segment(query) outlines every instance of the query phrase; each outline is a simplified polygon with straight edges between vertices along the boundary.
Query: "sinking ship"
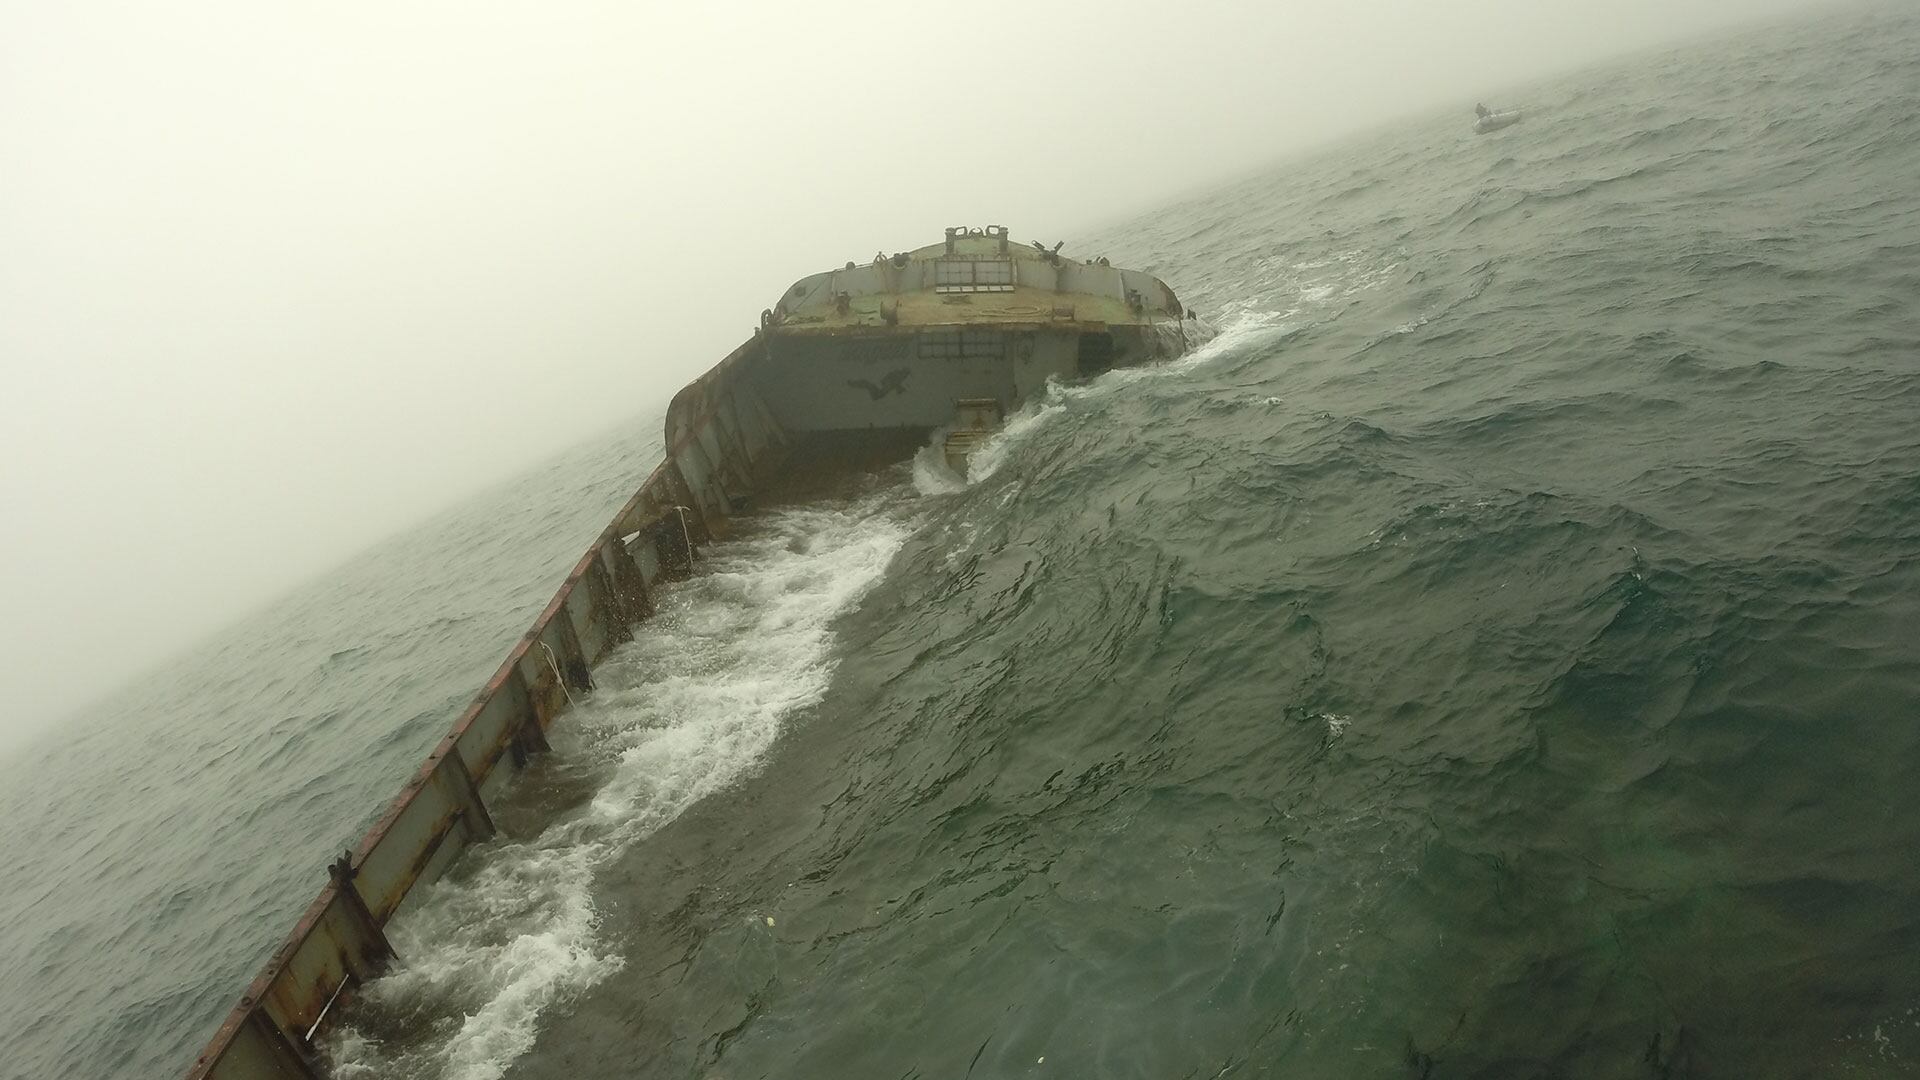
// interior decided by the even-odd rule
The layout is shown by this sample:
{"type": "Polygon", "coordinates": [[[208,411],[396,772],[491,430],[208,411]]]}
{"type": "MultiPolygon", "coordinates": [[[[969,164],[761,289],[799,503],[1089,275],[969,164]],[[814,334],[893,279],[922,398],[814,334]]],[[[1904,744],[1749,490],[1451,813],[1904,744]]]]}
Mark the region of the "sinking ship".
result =
{"type": "Polygon", "coordinates": [[[463,850],[496,832],[488,808],[532,756],[547,750],[546,730],[593,687],[593,668],[653,615],[655,589],[693,574],[702,547],[729,534],[729,523],[761,503],[802,498],[824,481],[885,467],[937,444],[947,465],[964,477],[970,457],[1010,414],[1057,382],[1179,357],[1212,335],[1164,281],[1143,272],[1061,255],[1061,245],[1015,244],[1002,226],[947,229],[943,242],[804,277],[761,314],[751,337],[673,398],[666,415],[665,457],[593,542],[536,621],[359,843],[329,866],[327,883],[189,1069],[189,1080],[321,1079],[329,1072],[315,1041],[355,989],[397,962],[383,930],[419,887],[442,875],[463,850]]]}
{"type": "Polygon", "coordinates": [[[821,450],[830,460],[852,432],[883,432],[917,446],[935,429],[946,429],[945,456],[956,468],[1011,410],[1043,390],[1049,379],[1087,378],[1113,367],[1148,363],[1182,353],[1193,343],[1195,329],[1171,287],[1149,274],[1113,267],[1104,257],[1082,262],[1039,244],[1015,245],[1004,227],[948,229],[944,243],[810,276],[796,283],[761,318],[761,334],[749,344],[735,380],[767,407],[772,420],[794,441],[799,455],[821,450]]]}

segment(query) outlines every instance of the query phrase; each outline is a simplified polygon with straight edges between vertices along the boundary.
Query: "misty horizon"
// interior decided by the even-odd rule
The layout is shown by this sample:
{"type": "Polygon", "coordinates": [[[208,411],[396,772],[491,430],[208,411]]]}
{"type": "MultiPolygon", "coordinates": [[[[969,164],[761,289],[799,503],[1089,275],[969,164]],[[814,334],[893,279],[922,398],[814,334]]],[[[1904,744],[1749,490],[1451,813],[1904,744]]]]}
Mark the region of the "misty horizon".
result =
{"type": "MultiPolygon", "coordinates": [[[[1081,13],[976,4],[958,33],[941,16],[861,4],[833,19],[782,8],[523,16],[442,6],[304,14],[214,4],[189,13],[9,6],[0,93],[0,345],[15,406],[0,472],[6,563],[0,597],[15,616],[5,693],[18,719],[0,729],[0,751],[11,751],[126,687],[126,683],[371,549],[616,427],[640,421],[747,336],[760,309],[795,279],[846,260],[933,243],[944,225],[1005,223],[1019,241],[1065,239],[1135,218],[1347,138],[1601,62],[1813,8],[1814,3],[1753,0],[1737,8],[1641,3],[1561,11],[1496,0],[1400,14],[1379,6],[1285,12],[1125,5],[1090,26],[1081,13]],[[922,69],[946,58],[966,63],[960,104],[939,97],[922,69]]],[[[635,487],[655,463],[631,462],[635,487]]]]}

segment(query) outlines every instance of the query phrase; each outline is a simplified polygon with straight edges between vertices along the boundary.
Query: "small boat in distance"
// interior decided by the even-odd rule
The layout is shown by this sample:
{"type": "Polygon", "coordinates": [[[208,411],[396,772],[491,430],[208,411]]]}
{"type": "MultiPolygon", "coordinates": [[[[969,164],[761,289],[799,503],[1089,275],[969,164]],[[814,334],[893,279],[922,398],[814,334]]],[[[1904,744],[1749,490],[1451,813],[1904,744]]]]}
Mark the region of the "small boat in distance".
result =
{"type": "Polygon", "coordinates": [[[1477,119],[1473,129],[1476,134],[1483,134],[1509,126],[1522,118],[1522,112],[1518,109],[1502,111],[1493,111],[1483,104],[1477,104],[1475,108],[1477,119]]]}

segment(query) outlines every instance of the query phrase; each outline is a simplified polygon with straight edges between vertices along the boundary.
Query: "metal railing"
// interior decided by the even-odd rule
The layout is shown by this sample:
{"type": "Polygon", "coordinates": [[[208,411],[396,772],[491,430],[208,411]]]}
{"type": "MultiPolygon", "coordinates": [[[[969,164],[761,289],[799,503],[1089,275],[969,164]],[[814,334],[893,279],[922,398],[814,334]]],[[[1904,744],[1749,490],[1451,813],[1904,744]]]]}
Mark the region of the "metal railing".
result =
{"type": "Polygon", "coordinates": [[[315,1052],[315,1038],[354,989],[405,958],[396,958],[383,930],[417,887],[437,879],[466,848],[495,834],[487,803],[498,796],[517,767],[548,747],[545,732],[578,696],[592,691],[592,669],[654,613],[653,589],[659,582],[687,576],[700,546],[725,534],[739,495],[752,490],[784,447],[786,435],[736,372],[763,347],[758,334],[674,398],[666,418],[666,457],[586,551],[533,625],[359,843],[328,868],[329,881],[241,998],[188,1072],[188,1080],[321,1079],[327,1071],[315,1052]]]}

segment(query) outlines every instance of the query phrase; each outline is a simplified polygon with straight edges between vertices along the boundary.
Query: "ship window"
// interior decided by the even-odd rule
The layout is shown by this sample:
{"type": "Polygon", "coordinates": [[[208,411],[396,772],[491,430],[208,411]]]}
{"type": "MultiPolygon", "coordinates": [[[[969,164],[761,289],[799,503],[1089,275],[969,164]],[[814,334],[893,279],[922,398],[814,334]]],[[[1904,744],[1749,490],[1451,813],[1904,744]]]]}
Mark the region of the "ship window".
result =
{"type": "Polygon", "coordinates": [[[1013,290],[1013,268],[1011,259],[947,259],[935,261],[935,292],[1004,292],[1013,290]]]}
{"type": "Polygon", "coordinates": [[[999,330],[966,330],[929,332],[921,335],[919,341],[919,355],[924,358],[956,359],[998,358],[1005,355],[1005,336],[999,330]]]}

